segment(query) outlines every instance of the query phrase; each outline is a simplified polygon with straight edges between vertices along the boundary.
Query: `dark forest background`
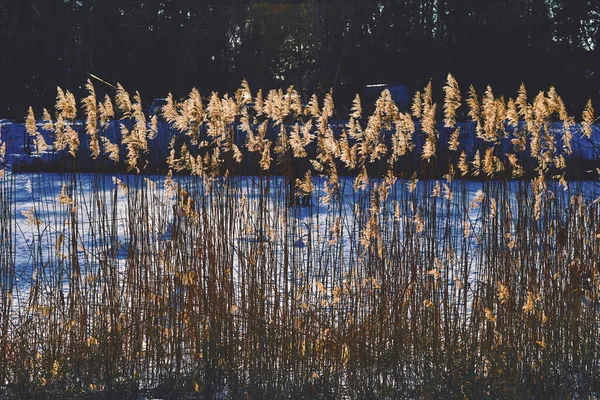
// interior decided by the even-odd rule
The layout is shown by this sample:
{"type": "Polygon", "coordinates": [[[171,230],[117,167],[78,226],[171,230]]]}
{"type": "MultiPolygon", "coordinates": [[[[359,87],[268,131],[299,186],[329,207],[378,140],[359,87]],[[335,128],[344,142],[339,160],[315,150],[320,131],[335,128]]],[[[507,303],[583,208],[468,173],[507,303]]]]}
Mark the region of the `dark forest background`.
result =
{"type": "MultiPolygon", "coordinates": [[[[211,91],[226,92],[238,87],[244,77],[254,90],[294,86],[303,93],[324,93],[333,87],[336,106],[343,110],[356,93],[362,93],[364,86],[373,83],[406,84],[411,94],[432,79],[438,95],[448,72],[456,76],[465,94],[469,83],[481,91],[490,83],[496,95],[514,96],[521,82],[525,82],[529,93],[554,85],[572,112],[579,115],[585,101],[600,98],[600,2],[593,0],[420,0],[348,1],[128,0],[0,0],[0,117],[23,120],[28,105],[52,107],[57,85],[80,94],[90,72],[112,83],[121,82],[127,90],[139,90],[146,104],[171,92],[179,98],[196,86],[204,96],[211,91]]],[[[112,89],[97,83],[98,91],[112,89]]]]}

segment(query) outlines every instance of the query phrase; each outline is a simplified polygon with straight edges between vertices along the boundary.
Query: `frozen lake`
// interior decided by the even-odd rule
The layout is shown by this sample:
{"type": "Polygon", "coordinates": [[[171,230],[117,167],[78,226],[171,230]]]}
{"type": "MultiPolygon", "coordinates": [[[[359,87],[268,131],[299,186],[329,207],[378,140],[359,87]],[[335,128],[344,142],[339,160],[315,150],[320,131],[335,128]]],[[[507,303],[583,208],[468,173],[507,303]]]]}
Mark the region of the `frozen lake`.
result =
{"type": "MultiPolygon", "coordinates": [[[[68,291],[68,272],[75,266],[84,274],[97,274],[102,265],[108,265],[124,274],[130,263],[140,264],[140,253],[152,259],[173,242],[173,222],[179,223],[195,246],[200,246],[208,234],[221,228],[228,233],[226,255],[214,262],[230,264],[237,282],[240,259],[255,251],[257,243],[266,246],[272,258],[273,279],[280,281],[285,262],[289,285],[293,285],[299,274],[307,274],[330,295],[336,277],[357,272],[377,280],[382,272],[368,271],[371,259],[396,257],[383,265],[392,271],[403,250],[393,246],[411,246],[410,252],[420,254],[423,268],[450,285],[465,282],[476,286],[485,276],[487,251],[483,230],[502,222],[505,247],[515,246],[518,227],[536,201],[529,184],[520,182],[436,181],[397,181],[388,188],[383,180],[371,182],[367,190],[354,190],[352,178],[341,178],[339,195],[324,205],[325,179],[313,178],[314,192],[309,206],[290,207],[286,202],[287,183],[279,177],[230,177],[228,181],[216,180],[208,191],[201,179],[192,177],[176,177],[171,187],[165,176],[102,175],[82,174],[77,175],[41,173],[37,174],[8,174],[3,181],[3,196],[11,205],[4,216],[5,240],[10,239],[10,251],[6,250],[1,260],[16,271],[16,289],[25,293],[34,278],[45,276],[49,283],[61,278],[68,291]],[[175,188],[179,184],[194,205],[193,215],[173,215],[181,209],[182,194],[175,188]],[[192,228],[194,218],[204,222],[201,231],[192,228]],[[372,238],[364,234],[370,224],[375,224],[372,238]],[[412,242],[402,244],[405,237],[412,242]]],[[[596,182],[572,182],[567,189],[555,182],[549,182],[544,197],[553,202],[553,208],[542,218],[555,218],[558,226],[565,223],[556,207],[567,207],[573,196],[581,196],[590,206],[600,195],[600,185],[596,182]]],[[[15,296],[25,302],[28,296],[15,296]]]]}

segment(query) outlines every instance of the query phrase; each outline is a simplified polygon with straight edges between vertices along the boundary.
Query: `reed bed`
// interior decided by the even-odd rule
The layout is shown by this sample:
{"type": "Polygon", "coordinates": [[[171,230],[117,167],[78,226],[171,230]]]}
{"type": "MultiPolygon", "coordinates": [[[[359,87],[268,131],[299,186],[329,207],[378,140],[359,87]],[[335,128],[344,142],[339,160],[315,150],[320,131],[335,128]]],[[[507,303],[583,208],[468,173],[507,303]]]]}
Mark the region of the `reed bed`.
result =
{"type": "Polygon", "coordinates": [[[220,398],[522,398],[585,397],[600,392],[600,276],[600,191],[595,170],[582,181],[572,180],[572,140],[581,140],[595,147],[594,110],[589,102],[579,122],[567,114],[564,104],[553,88],[529,101],[523,85],[514,99],[495,98],[490,87],[481,98],[472,87],[463,105],[457,82],[449,75],[441,108],[435,103],[431,85],[416,94],[410,112],[400,112],[387,91],[382,93],[371,116],[363,117],[360,97],[356,97],[347,125],[335,129],[332,94],[304,102],[293,89],[252,94],[246,81],[233,96],[213,94],[204,101],[195,89],[180,103],[171,96],[161,115],[172,128],[163,174],[148,175],[154,140],[160,140],[158,116],[146,117],[139,94],[132,97],[119,85],[113,98],[98,100],[91,82],[80,107],[72,94],[59,89],[54,116],[44,110],[41,130],[31,109],[25,126],[38,154],[62,154],[62,174],[5,172],[0,183],[0,391],[5,398],[111,397],[220,398]],[[475,138],[468,139],[455,119],[459,112],[475,123],[475,138]],[[72,127],[81,108],[85,122],[85,136],[72,127]],[[79,161],[85,154],[89,162],[84,172],[79,161]]]}

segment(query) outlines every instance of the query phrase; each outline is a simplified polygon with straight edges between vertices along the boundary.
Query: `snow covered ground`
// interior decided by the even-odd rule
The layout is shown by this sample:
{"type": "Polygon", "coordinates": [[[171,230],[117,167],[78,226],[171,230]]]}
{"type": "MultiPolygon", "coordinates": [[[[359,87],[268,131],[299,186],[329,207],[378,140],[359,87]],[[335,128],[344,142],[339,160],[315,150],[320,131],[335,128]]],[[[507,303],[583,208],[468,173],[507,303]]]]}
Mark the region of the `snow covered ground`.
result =
{"type": "MultiPolygon", "coordinates": [[[[136,223],[136,196],[145,196],[152,209],[145,210],[154,244],[170,240],[176,198],[166,196],[164,176],[151,176],[78,174],[74,182],[72,175],[48,173],[8,174],[3,178],[5,183],[4,196],[11,196],[13,206],[8,223],[11,227],[13,253],[10,258],[17,273],[17,286],[24,290],[30,283],[36,269],[50,270],[73,263],[71,244],[73,220],[77,223],[78,263],[88,271],[95,271],[102,257],[112,257],[122,271],[127,268],[128,254],[142,250],[131,247],[132,223],[136,223]],[[74,201],[75,207],[61,202],[61,193],[74,201]],[[104,232],[107,226],[111,227],[111,232],[104,232]]],[[[261,234],[255,228],[260,226],[260,213],[242,213],[237,219],[248,229],[238,229],[239,236],[229,238],[233,248],[255,241],[270,242],[276,254],[281,254],[285,245],[294,247],[294,261],[299,264],[320,262],[324,254],[342,249],[335,265],[345,271],[358,264],[364,248],[360,243],[369,216],[371,193],[353,190],[353,178],[340,178],[340,201],[325,205],[320,201],[325,195],[325,179],[312,178],[315,189],[310,206],[289,208],[282,194],[286,184],[280,177],[268,179],[270,188],[265,207],[271,220],[261,234]],[[339,232],[334,235],[332,230],[339,220],[339,232]],[[361,213],[357,204],[366,204],[361,213]],[[286,224],[277,224],[284,217],[286,224]]],[[[455,180],[448,188],[452,192],[444,192],[445,181],[418,181],[411,192],[411,181],[398,181],[389,191],[387,199],[380,204],[377,219],[381,231],[390,236],[395,229],[399,235],[417,231],[424,243],[431,243],[431,235],[436,234],[434,256],[443,260],[449,245],[458,256],[466,254],[473,265],[468,279],[477,283],[482,254],[483,204],[473,204],[478,195],[492,199],[495,193],[488,193],[489,184],[485,182],[455,180]],[[441,190],[438,198],[432,193],[439,184],[441,190]],[[422,233],[414,226],[422,219],[422,233]]],[[[240,190],[228,195],[236,197],[236,205],[245,197],[248,210],[259,210],[265,182],[256,177],[234,177],[230,183],[240,190]]],[[[567,205],[571,196],[582,194],[589,204],[600,196],[600,184],[596,182],[573,182],[566,190],[555,182],[547,188],[567,205]]],[[[529,184],[508,181],[508,199],[494,199],[498,207],[510,207],[513,218],[510,234],[515,237],[517,226],[517,195],[525,193],[533,199],[529,184]]],[[[218,204],[211,204],[208,196],[198,178],[180,177],[175,181],[190,190],[198,205],[203,202],[208,217],[218,209],[218,204]]],[[[451,285],[462,271],[457,262],[447,267],[448,275],[440,277],[451,285]]],[[[225,193],[224,187],[218,181],[212,185],[214,191],[225,193]]],[[[318,271],[313,271],[316,280],[322,279],[318,271]]],[[[238,265],[232,265],[235,272],[238,265]]]]}

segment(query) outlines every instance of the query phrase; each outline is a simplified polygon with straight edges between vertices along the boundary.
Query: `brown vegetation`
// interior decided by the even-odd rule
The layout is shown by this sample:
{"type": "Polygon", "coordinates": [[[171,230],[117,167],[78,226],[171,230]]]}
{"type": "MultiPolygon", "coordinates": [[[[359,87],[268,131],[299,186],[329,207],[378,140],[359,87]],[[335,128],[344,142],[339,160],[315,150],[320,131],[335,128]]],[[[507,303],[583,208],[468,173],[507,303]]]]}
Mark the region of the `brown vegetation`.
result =
{"type": "MultiPolygon", "coordinates": [[[[115,99],[96,100],[92,84],[83,102],[89,149],[94,159],[124,163],[133,175],[106,181],[101,170],[88,176],[75,169],[61,177],[60,193],[54,193],[42,174],[33,174],[29,184],[32,208],[24,212],[28,226],[28,254],[17,251],[15,244],[23,229],[16,221],[18,175],[6,174],[0,184],[0,387],[10,396],[133,396],[148,387],[157,395],[211,397],[226,390],[232,398],[275,398],[554,397],[583,396],[600,390],[600,323],[598,261],[600,257],[600,205],[585,197],[583,182],[568,182],[565,172],[573,133],[592,140],[593,108],[588,103],[580,125],[566,113],[562,100],[552,88],[529,101],[523,86],[515,99],[496,98],[489,87],[481,99],[471,86],[465,107],[456,81],[449,75],[443,108],[434,103],[431,84],[416,94],[410,113],[400,112],[387,92],[382,93],[371,116],[365,118],[358,95],[342,134],[334,134],[330,121],[334,108],[331,93],[320,102],[314,95],[306,105],[293,89],[252,94],[246,82],[233,96],[212,94],[206,102],[195,89],[183,103],[170,98],[162,116],[187,139],[171,141],[168,176],[157,179],[142,175],[158,122],[143,115],[139,93],[132,98],[119,84],[115,99]],[[470,159],[455,118],[462,108],[476,124],[478,139],[484,144],[470,159]],[[111,118],[120,118],[122,149],[101,134],[111,118]],[[248,152],[257,174],[246,178],[230,173],[248,152]],[[416,151],[422,163],[407,176],[401,159],[416,151]],[[450,140],[442,143],[435,116],[440,108],[450,140]],[[438,163],[446,165],[444,179],[423,179],[438,163]],[[23,257],[29,258],[29,272],[16,268],[23,257]],[[265,134],[273,126],[281,132],[274,141],[265,134]],[[499,146],[506,137],[512,138],[510,152],[499,146]],[[340,168],[355,173],[353,178],[340,177],[340,168]],[[535,171],[525,178],[524,162],[535,171]],[[246,134],[243,143],[237,138],[238,127],[246,134]],[[558,137],[553,130],[557,120],[562,128],[558,137]],[[476,184],[456,178],[479,178],[476,184]]],[[[77,118],[77,102],[70,93],[59,90],[54,120],[45,112],[46,128],[54,133],[53,147],[76,158],[81,141],[69,122],[77,118]]],[[[30,109],[27,126],[39,152],[47,148],[30,109]]]]}

